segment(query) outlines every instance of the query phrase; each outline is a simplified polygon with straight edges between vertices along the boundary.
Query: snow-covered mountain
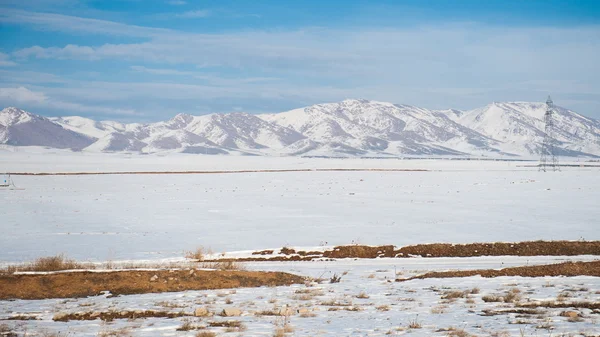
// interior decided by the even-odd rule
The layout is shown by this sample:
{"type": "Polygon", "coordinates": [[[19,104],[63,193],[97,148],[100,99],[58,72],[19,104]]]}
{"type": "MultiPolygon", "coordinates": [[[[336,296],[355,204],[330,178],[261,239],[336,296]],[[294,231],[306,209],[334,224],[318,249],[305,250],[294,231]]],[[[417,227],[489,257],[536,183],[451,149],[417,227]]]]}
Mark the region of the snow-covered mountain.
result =
{"type": "Polygon", "coordinates": [[[96,139],[83,133],[77,132],[64,128],[59,124],[55,123],[47,118],[24,111],[13,107],[3,109],[0,113],[0,144],[4,144],[18,146],[44,146],[54,148],[68,148],[76,150],[83,148],[93,143],[96,139]]]}
{"type": "MultiPolygon", "coordinates": [[[[142,153],[175,152],[208,154],[340,156],[448,156],[533,157],[539,154],[544,135],[543,117],[546,107],[545,103],[516,102],[512,103],[493,103],[481,108],[468,111],[453,110],[432,110],[411,106],[364,100],[345,100],[337,103],[320,104],[275,114],[252,115],[244,113],[214,114],[199,116],[180,114],[167,121],[147,124],[134,123],[126,124],[110,121],[96,121],[81,117],[67,117],[45,118],[14,108],[8,108],[0,111],[0,143],[12,145],[34,145],[97,152],[138,152],[142,153]]],[[[560,151],[562,156],[600,156],[600,121],[585,117],[567,109],[556,107],[555,122],[560,151]]]]}
{"type": "MultiPolygon", "coordinates": [[[[507,152],[512,152],[524,155],[537,155],[540,151],[544,136],[544,115],[546,111],[546,103],[515,102],[513,103],[493,103],[481,108],[466,112],[458,117],[457,121],[467,127],[501,142],[500,148],[507,152]]],[[[590,154],[600,155],[600,121],[585,117],[565,108],[555,106],[554,112],[555,136],[560,151],[560,155],[575,156],[590,154]]]]}

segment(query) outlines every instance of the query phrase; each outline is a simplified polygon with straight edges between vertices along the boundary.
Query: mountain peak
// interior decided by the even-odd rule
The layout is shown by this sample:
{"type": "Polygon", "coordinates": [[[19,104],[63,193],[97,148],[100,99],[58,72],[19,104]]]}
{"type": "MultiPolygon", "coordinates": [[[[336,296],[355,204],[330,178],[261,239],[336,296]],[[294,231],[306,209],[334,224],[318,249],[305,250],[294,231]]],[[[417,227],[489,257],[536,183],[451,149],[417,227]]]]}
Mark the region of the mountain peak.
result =
{"type": "Polygon", "coordinates": [[[194,116],[184,113],[179,113],[172,118],[167,122],[171,127],[176,128],[181,128],[186,126],[191,123],[194,119],[194,116]]]}
{"type": "Polygon", "coordinates": [[[33,114],[15,107],[8,107],[0,111],[0,124],[7,126],[18,124],[25,123],[32,120],[36,118],[37,116],[33,114]]]}

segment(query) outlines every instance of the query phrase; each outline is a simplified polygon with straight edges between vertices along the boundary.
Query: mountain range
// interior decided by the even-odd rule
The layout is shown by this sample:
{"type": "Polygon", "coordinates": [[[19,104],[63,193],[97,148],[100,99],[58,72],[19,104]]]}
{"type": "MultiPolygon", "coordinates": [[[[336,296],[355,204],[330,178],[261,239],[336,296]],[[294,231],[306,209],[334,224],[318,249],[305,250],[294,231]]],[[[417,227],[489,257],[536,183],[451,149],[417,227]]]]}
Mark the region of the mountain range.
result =
{"type": "MultiPolygon", "coordinates": [[[[121,123],[113,121],[99,121],[77,116],[48,118],[13,107],[3,109],[0,113],[0,144],[16,146],[36,146],[94,152],[125,152],[146,153],[175,152],[205,154],[264,155],[280,156],[369,157],[436,156],[535,157],[540,153],[544,136],[544,123],[545,103],[527,102],[492,103],[473,110],[433,110],[411,106],[374,101],[349,99],[341,102],[321,104],[274,114],[255,114],[239,113],[213,114],[198,116],[179,114],[166,121],[151,123],[121,123]]],[[[561,156],[585,157],[600,157],[600,121],[586,117],[565,108],[554,106],[555,143],[561,156]]]]}

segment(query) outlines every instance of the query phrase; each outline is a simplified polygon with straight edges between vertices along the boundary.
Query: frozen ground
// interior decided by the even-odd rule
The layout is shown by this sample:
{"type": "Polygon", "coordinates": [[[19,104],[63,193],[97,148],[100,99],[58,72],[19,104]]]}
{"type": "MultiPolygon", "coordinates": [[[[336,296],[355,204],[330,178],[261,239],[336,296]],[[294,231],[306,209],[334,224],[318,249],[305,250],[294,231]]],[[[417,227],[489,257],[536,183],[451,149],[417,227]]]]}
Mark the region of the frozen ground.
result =
{"type": "Polygon", "coordinates": [[[468,258],[345,260],[330,262],[260,263],[248,264],[251,269],[290,271],[304,275],[329,279],[333,274],[342,275],[341,282],[268,288],[186,292],[56,300],[0,302],[0,320],[20,315],[33,316],[38,320],[24,321],[3,321],[21,332],[60,331],[63,336],[97,336],[100,332],[109,337],[111,332],[125,331],[134,336],[194,336],[197,331],[175,331],[188,319],[194,326],[206,326],[211,322],[233,320],[242,322],[246,330],[226,332],[225,328],[208,328],[222,336],[270,336],[287,321],[294,331],[286,336],[373,336],[396,335],[423,336],[448,336],[450,332],[444,329],[455,328],[477,336],[593,336],[599,333],[600,314],[588,309],[575,310],[583,317],[571,321],[559,315],[564,309],[536,308],[532,314],[501,312],[519,309],[520,304],[535,301],[598,301],[600,282],[596,277],[554,277],[538,278],[504,277],[489,279],[474,277],[459,279],[433,279],[393,282],[396,274],[402,277],[433,270],[484,268],[498,268],[517,265],[550,263],[566,260],[589,260],[591,257],[483,257],[468,258]],[[190,313],[201,306],[216,314],[225,308],[238,308],[243,314],[235,317],[181,318],[172,319],[156,318],[127,320],[117,319],[112,322],[88,321],[53,322],[52,317],[58,313],[152,310],[190,313]],[[492,295],[504,296],[509,292],[514,292],[518,298],[510,302],[485,302],[482,297],[492,295]],[[288,318],[259,314],[265,311],[277,311],[283,308],[291,308],[288,318]],[[467,291],[471,294],[451,299],[441,298],[453,291],[467,291]],[[413,320],[420,324],[421,328],[409,328],[413,320]]]}
{"type": "MultiPolygon", "coordinates": [[[[427,172],[301,172],[171,175],[13,176],[16,185],[25,190],[0,190],[0,216],[3,235],[0,236],[0,262],[15,262],[58,253],[82,260],[152,259],[178,257],[199,246],[210,247],[216,252],[274,248],[285,246],[311,246],[359,243],[407,245],[419,243],[444,242],[462,243],[486,241],[561,240],[600,240],[600,188],[600,169],[567,168],[560,172],[539,172],[534,168],[515,168],[516,163],[484,162],[371,160],[319,160],[295,158],[306,167],[362,167],[368,163],[370,168],[409,166],[436,170],[427,172]]],[[[266,158],[234,158],[238,169],[246,159],[250,161],[247,167],[293,167],[284,157],[278,165],[261,162],[266,158]]],[[[49,156],[32,157],[21,165],[27,167],[37,160],[43,170],[54,163],[49,156]]],[[[121,170],[158,169],[154,165],[130,166],[122,160],[121,170]]],[[[213,167],[223,168],[232,157],[215,157],[213,167]]],[[[19,161],[8,163],[18,171],[19,161]]],[[[76,155],[73,166],[81,169],[76,155]]]]}

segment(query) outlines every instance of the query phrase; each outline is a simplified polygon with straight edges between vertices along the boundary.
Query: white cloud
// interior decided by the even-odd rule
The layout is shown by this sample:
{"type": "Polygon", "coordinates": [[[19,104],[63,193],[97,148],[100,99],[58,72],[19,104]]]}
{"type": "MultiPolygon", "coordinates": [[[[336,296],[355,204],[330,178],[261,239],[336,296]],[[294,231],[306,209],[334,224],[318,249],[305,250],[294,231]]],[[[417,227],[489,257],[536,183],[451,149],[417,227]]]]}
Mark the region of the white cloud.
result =
{"type": "Polygon", "coordinates": [[[149,68],[142,66],[130,66],[131,69],[137,72],[146,73],[155,75],[174,76],[186,76],[191,78],[204,80],[211,84],[218,85],[230,85],[244,83],[254,83],[278,80],[278,78],[270,77],[234,77],[228,78],[204,74],[200,72],[184,71],[173,69],[149,68]]]}
{"type": "Polygon", "coordinates": [[[132,109],[117,109],[99,106],[94,106],[51,98],[42,92],[33,91],[27,88],[21,86],[14,88],[8,87],[0,88],[0,102],[14,105],[23,104],[54,109],[66,110],[76,113],[90,113],[112,115],[139,115],[141,114],[132,109]]]}
{"type": "Polygon", "coordinates": [[[44,94],[40,92],[35,92],[21,86],[22,87],[10,88],[0,88],[0,100],[2,100],[20,103],[41,103],[47,101],[48,97],[44,94]]]}
{"type": "Polygon", "coordinates": [[[174,32],[168,29],[146,27],[131,25],[110,21],[50,13],[42,13],[3,8],[0,12],[0,23],[23,24],[27,24],[50,30],[81,34],[82,33],[89,33],[110,35],[138,37],[149,37],[164,34],[168,34],[174,32]]]}
{"type": "Polygon", "coordinates": [[[191,10],[193,11],[189,11],[182,13],[176,15],[176,16],[182,18],[204,18],[210,16],[211,12],[208,10],[191,10]]]}
{"type": "Polygon", "coordinates": [[[5,67],[18,65],[14,62],[10,61],[9,56],[7,54],[0,52],[0,66],[5,66],[5,67]]]}
{"type": "Polygon", "coordinates": [[[23,70],[22,71],[12,70],[0,70],[0,82],[5,83],[22,85],[20,84],[39,83],[60,83],[65,82],[65,80],[56,75],[48,73],[23,70]]]}
{"type": "Polygon", "coordinates": [[[131,66],[130,68],[135,71],[137,72],[146,73],[157,75],[180,75],[193,76],[198,74],[194,72],[182,71],[171,69],[163,69],[149,68],[142,66],[131,66]]]}

